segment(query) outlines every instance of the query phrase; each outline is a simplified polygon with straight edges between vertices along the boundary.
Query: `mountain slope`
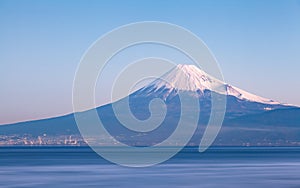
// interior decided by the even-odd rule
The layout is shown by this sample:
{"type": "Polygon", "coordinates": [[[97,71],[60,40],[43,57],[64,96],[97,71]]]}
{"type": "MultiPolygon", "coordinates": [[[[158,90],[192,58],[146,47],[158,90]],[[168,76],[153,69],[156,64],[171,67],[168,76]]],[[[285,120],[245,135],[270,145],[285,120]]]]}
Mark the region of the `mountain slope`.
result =
{"type": "Polygon", "coordinates": [[[144,98],[161,98],[167,103],[179,94],[184,93],[191,97],[199,99],[202,114],[209,115],[211,106],[211,94],[214,93],[221,98],[222,96],[227,95],[227,101],[226,118],[234,118],[242,115],[260,113],[269,110],[284,108],[290,108],[290,106],[252,94],[216,79],[206,73],[193,65],[178,65],[160,78],[130,95],[130,97],[136,100],[141,100],[144,98]]]}
{"type": "MultiPolygon", "coordinates": [[[[242,126],[246,125],[252,129],[258,130],[266,125],[265,120],[268,118],[273,119],[267,125],[276,125],[277,122],[287,122],[292,112],[297,118],[298,110],[291,109],[293,107],[268,99],[254,95],[235,87],[217,80],[204,72],[193,65],[178,65],[164,75],[159,79],[156,80],[126,97],[112,104],[105,105],[97,108],[97,110],[102,122],[109,133],[120,141],[130,145],[141,145],[146,146],[155,144],[160,142],[167,138],[176,128],[182,108],[179,96],[184,96],[184,100],[188,101],[197,100],[200,108],[199,125],[193,138],[191,141],[191,145],[199,143],[202,134],[207,124],[211,111],[211,97],[214,93],[217,99],[225,96],[227,100],[224,126],[218,138],[223,138],[215,142],[222,144],[222,143],[232,145],[245,143],[244,138],[255,138],[261,134],[261,140],[265,137],[266,131],[254,132],[242,126]],[[166,107],[166,116],[161,125],[155,130],[145,133],[136,132],[125,128],[114,114],[113,105],[117,104],[120,108],[129,100],[130,110],[135,117],[140,120],[146,120],[152,115],[155,117],[160,115],[158,110],[151,114],[149,110],[149,105],[152,100],[160,97],[164,102],[166,107]],[[286,113],[280,113],[284,111],[284,108],[286,113]]],[[[73,114],[70,115],[47,119],[0,126],[0,135],[17,134],[21,135],[28,134],[36,136],[45,134],[50,135],[64,135],[79,134],[73,114]]],[[[283,133],[284,135],[269,138],[273,139],[287,139],[289,136],[283,133]]],[[[78,113],[88,119],[89,111],[78,113]]],[[[194,109],[187,107],[187,111],[193,114],[194,109]]],[[[128,114],[121,112],[119,115],[127,118],[128,114]]],[[[299,125],[296,120],[295,126],[299,125]]],[[[293,137],[294,140],[298,137],[293,137]]]]}
{"type": "Polygon", "coordinates": [[[194,65],[177,65],[177,66],[164,75],[159,79],[156,80],[140,90],[140,93],[147,94],[157,93],[160,92],[164,99],[171,97],[175,95],[181,91],[186,91],[200,93],[204,93],[205,90],[213,91],[218,93],[236,97],[241,100],[245,100],[253,102],[276,105],[281,103],[275,101],[254,95],[243,90],[225,83],[209,75],[194,65]]]}
{"type": "Polygon", "coordinates": [[[224,121],[224,125],[232,126],[234,126],[232,125],[245,127],[246,126],[252,126],[258,124],[262,126],[266,126],[279,127],[279,126],[284,127],[299,127],[300,129],[300,108],[290,108],[288,109],[281,109],[273,110],[258,114],[254,114],[242,116],[225,122],[224,121]]]}

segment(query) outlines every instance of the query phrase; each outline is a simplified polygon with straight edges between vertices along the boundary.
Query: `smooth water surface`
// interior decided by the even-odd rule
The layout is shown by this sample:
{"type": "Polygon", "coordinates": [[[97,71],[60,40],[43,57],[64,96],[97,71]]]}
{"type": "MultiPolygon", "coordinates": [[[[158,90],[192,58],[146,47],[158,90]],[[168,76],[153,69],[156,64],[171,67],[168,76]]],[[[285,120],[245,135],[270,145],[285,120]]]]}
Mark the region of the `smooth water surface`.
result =
{"type": "Polygon", "coordinates": [[[219,187],[238,187],[253,187],[257,188],[262,187],[270,187],[277,188],[284,187],[295,188],[300,187],[300,148],[270,147],[249,147],[245,148],[237,147],[220,147],[212,148],[204,153],[198,153],[196,148],[188,148],[168,161],[162,164],[150,167],[138,168],[133,168],[123,167],[107,162],[96,154],[88,147],[5,147],[0,149],[0,187],[84,187],[88,186],[93,187],[219,187]]]}

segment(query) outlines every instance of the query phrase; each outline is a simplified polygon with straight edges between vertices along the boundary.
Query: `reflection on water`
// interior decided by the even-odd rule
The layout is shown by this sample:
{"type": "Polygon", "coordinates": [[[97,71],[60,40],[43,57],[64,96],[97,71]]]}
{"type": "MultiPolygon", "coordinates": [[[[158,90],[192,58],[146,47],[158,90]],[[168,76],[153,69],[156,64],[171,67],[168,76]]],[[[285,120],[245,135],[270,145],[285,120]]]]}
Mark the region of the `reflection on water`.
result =
{"type": "Polygon", "coordinates": [[[156,166],[144,168],[126,168],[111,164],[98,156],[88,148],[67,148],[61,147],[59,148],[0,148],[0,187],[68,187],[99,186],[104,187],[108,186],[115,187],[217,187],[257,187],[300,187],[300,148],[214,148],[203,154],[197,152],[196,148],[188,148],[167,162],[156,166]]]}

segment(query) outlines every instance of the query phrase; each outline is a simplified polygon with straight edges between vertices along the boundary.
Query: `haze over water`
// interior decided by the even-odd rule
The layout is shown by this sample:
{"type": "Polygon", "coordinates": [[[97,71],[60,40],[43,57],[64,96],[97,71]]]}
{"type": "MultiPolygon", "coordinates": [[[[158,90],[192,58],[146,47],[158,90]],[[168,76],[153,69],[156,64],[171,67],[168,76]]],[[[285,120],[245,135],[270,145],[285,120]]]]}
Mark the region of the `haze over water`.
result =
{"type": "Polygon", "coordinates": [[[233,147],[221,147],[211,148],[205,153],[198,153],[196,148],[188,148],[183,151],[165,163],[151,167],[143,168],[134,168],[122,167],[108,162],[101,158],[88,148],[83,147],[79,148],[75,147],[34,147],[30,148],[18,147],[13,148],[1,148],[0,153],[0,163],[1,167],[0,172],[0,187],[81,187],[85,186],[110,187],[217,187],[279,187],[299,187],[300,183],[300,148],[270,147],[272,148],[251,147],[247,148],[233,147]]]}

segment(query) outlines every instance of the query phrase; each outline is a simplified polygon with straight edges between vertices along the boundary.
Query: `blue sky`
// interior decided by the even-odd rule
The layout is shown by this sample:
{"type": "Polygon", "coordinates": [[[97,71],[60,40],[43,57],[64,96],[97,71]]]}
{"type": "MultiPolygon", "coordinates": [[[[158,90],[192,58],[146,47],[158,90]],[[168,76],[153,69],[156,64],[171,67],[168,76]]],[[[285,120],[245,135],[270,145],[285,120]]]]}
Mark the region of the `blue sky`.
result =
{"type": "MultiPolygon", "coordinates": [[[[300,105],[300,87],[298,82],[300,66],[300,1],[276,0],[222,1],[167,1],[110,1],[60,1],[56,0],[34,1],[0,0],[0,88],[0,124],[54,116],[72,112],[72,85],[75,72],[81,57],[87,49],[97,38],[115,28],[125,24],[141,21],[161,21],[168,22],[182,26],[194,33],[204,41],[218,60],[226,82],[258,95],[287,103],[300,105]]],[[[106,103],[106,98],[100,95],[96,100],[100,103],[106,103]]]]}

